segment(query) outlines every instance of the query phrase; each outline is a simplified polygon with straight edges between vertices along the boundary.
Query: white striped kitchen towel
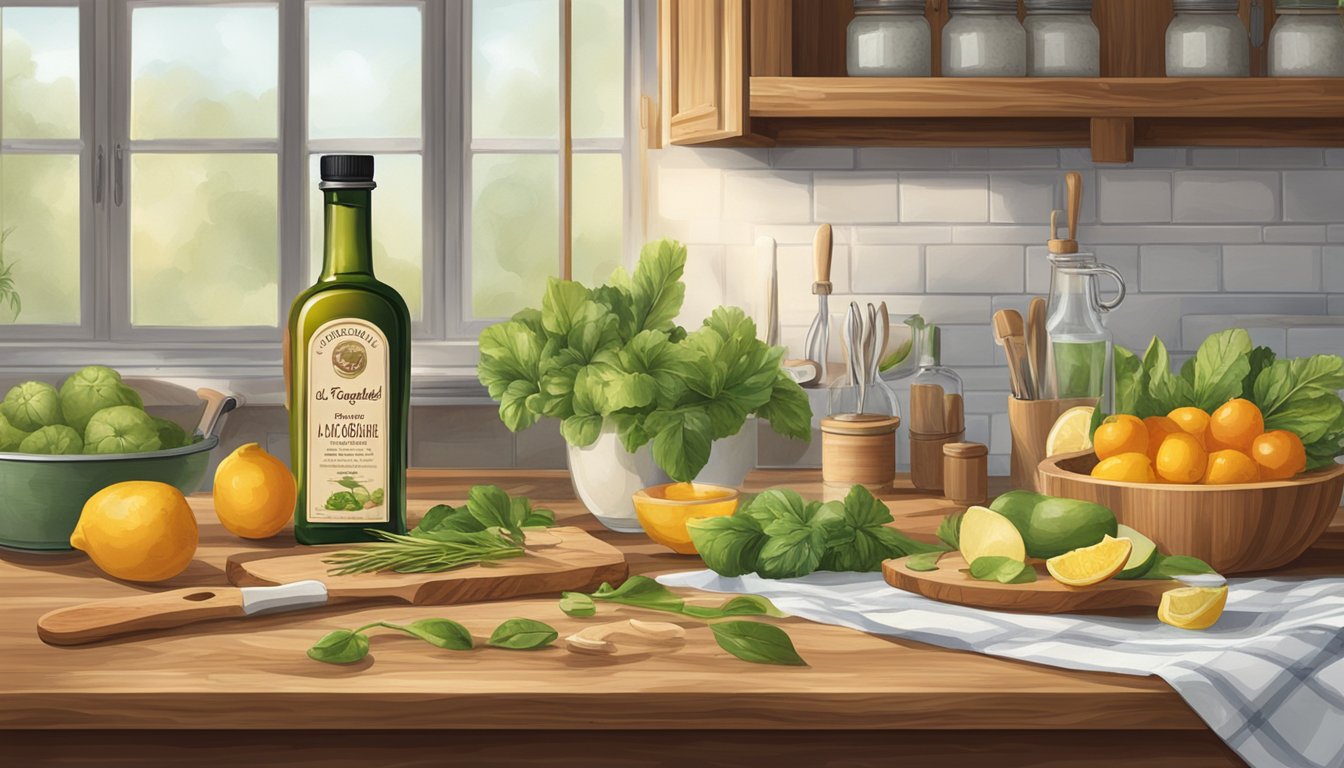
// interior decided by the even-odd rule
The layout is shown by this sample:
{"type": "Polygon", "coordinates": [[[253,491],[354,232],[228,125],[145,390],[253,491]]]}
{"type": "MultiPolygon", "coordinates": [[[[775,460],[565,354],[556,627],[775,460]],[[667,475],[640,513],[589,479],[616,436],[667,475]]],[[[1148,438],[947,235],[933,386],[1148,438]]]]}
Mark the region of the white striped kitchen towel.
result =
{"type": "Polygon", "coordinates": [[[1344,578],[1297,580],[1267,578],[1231,580],[1227,608],[1216,626],[1200,633],[1169,627],[1152,618],[1117,618],[1073,615],[1034,615],[986,611],[938,602],[888,586],[878,574],[818,573],[801,579],[768,580],[753,576],[726,579],[708,570],[664,575],[657,580],[668,587],[689,587],[713,592],[758,594],[769,598],[783,611],[813,621],[932,644],[1065,668],[1161,677],[1173,687],[1222,740],[1254,768],[1344,768],[1344,578]]]}

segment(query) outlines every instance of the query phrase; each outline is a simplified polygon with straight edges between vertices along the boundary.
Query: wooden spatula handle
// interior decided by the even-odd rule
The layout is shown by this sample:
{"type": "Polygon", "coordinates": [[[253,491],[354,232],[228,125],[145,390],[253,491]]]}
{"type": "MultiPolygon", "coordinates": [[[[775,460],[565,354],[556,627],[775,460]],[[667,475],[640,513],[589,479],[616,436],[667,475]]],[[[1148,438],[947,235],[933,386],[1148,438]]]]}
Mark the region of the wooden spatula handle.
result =
{"type": "Polygon", "coordinates": [[[38,620],[38,633],[42,640],[52,645],[76,645],[95,642],[130,633],[170,628],[211,620],[245,616],[241,590],[233,587],[217,588],[192,588],[82,604],[49,612],[38,620]]]}
{"type": "Polygon", "coordinates": [[[830,294],[832,289],[831,277],[832,265],[832,228],[830,224],[820,224],[814,238],[814,266],[815,272],[814,293],[830,294]]]}

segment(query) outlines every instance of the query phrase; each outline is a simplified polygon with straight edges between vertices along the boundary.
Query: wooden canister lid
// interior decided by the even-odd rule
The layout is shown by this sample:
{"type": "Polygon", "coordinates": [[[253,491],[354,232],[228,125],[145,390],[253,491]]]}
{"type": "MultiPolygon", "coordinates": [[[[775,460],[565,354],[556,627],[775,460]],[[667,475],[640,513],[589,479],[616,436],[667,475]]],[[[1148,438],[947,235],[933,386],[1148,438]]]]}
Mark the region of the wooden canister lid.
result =
{"type": "Polygon", "coordinates": [[[988,452],[987,446],[978,443],[968,442],[956,442],[943,445],[943,452],[945,456],[957,458],[975,458],[986,456],[988,452]]]}
{"type": "Polygon", "coordinates": [[[826,433],[859,436],[888,434],[896,431],[900,423],[900,417],[877,414],[853,414],[843,418],[833,416],[822,418],[820,422],[821,430],[826,433]]]}

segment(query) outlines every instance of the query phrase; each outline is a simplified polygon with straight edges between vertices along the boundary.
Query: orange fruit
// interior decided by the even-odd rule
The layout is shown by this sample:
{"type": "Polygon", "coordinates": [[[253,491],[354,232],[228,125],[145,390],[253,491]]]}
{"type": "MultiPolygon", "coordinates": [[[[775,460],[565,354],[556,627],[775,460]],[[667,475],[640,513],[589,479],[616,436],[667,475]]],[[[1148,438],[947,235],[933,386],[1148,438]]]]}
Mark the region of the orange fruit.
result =
{"type": "Polygon", "coordinates": [[[249,443],[240,447],[221,462],[215,474],[213,496],[216,514],[225,529],[237,536],[250,539],[268,538],[280,532],[293,517],[296,501],[296,485],[294,477],[282,461],[265,451],[256,443],[249,443]]]}
{"type": "Polygon", "coordinates": [[[1148,456],[1155,461],[1158,451],[1166,437],[1172,434],[1185,433],[1176,422],[1167,416],[1150,416],[1143,420],[1148,432],[1148,456]]]}
{"type": "Polygon", "coordinates": [[[1093,469],[1091,476],[1100,479],[1118,482],[1143,483],[1154,483],[1156,480],[1151,461],[1145,453],[1131,452],[1121,454],[1104,459],[1093,469]]]}
{"type": "Polygon", "coordinates": [[[1096,430],[1093,436],[1093,448],[1098,458],[1103,460],[1126,453],[1135,453],[1146,454],[1148,450],[1148,434],[1144,422],[1132,415],[1121,414],[1108,417],[1096,430]]]}
{"type": "Polygon", "coordinates": [[[1249,455],[1236,450],[1225,449],[1209,453],[1207,467],[1202,483],[1209,485],[1229,485],[1259,482],[1259,467],[1249,455]]]}
{"type": "Polygon", "coordinates": [[[1244,452],[1249,452],[1254,439],[1264,433],[1264,419],[1257,406],[1245,399],[1237,398],[1227,402],[1214,411],[1210,418],[1208,429],[1208,449],[1213,450],[1233,449],[1244,452]]]}
{"type": "Polygon", "coordinates": [[[1208,457],[1204,448],[1194,436],[1182,432],[1167,437],[1158,450],[1155,465],[1155,470],[1161,479],[1171,483],[1186,484],[1198,483],[1207,469],[1208,457]]]}
{"type": "Polygon", "coordinates": [[[1210,421],[1210,415],[1197,407],[1181,407],[1170,412],[1168,416],[1182,431],[1195,437],[1200,443],[1206,447],[1206,435],[1210,421]]]}
{"type": "Polygon", "coordinates": [[[1300,439],[1296,434],[1286,430],[1273,430],[1256,437],[1251,444],[1251,456],[1258,466],[1261,480],[1279,480],[1290,479],[1305,469],[1307,461],[1304,447],[1300,439]]]}

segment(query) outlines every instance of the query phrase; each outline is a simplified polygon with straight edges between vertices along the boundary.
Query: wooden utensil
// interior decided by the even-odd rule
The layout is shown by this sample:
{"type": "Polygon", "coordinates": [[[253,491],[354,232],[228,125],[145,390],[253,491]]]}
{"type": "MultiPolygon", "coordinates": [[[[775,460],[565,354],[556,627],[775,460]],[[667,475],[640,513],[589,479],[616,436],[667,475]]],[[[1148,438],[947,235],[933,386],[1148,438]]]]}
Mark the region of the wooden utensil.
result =
{"type": "Polygon", "coordinates": [[[762,236],[756,240],[756,278],[763,287],[754,316],[757,327],[758,337],[771,347],[779,345],[780,329],[778,314],[778,284],[777,247],[774,238],[762,236]]]}
{"type": "Polygon", "coordinates": [[[1028,369],[1024,324],[1021,314],[1015,310],[1008,309],[996,312],[993,317],[994,330],[996,342],[1005,349],[1011,380],[1012,391],[1015,398],[1025,400],[1035,399],[1028,369]]]}
{"type": "Polygon", "coordinates": [[[176,627],[223,618],[241,618],[263,612],[300,609],[339,602],[386,600],[416,605],[479,602],[569,591],[590,591],[604,582],[622,582],[629,572],[623,554],[579,528],[562,527],[545,530],[546,545],[529,549],[525,556],[436,573],[410,574],[384,573],[332,576],[324,559],[353,545],[326,547],[297,547],[278,555],[271,553],[236,555],[227,560],[226,576],[233,587],[195,588],[89,603],[51,612],[38,619],[38,635],[46,642],[57,645],[79,645],[122,635],[176,627]],[[284,585],[289,593],[253,593],[236,587],[270,587],[284,585]],[[270,600],[258,609],[257,594],[270,600]],[[279,599],[286,594],[293,598],[289,603],[279,599]]]}
{"type": "Polygon", "coordinates": [[[1096,398],[1082,398],[1039,400],[1030,401],[1010,397],[1008,401],[1008,415],[1011,440],[1011,478],[1015,488],[1039,492],[1038,465],[1047,458],[1046,444],[1050,430],[1063,413],[1073,407],[1096,405],[1096,398]]]}
{"type": "Polygon", "coordinates": [[[829,323],[829,297],[832,292],[832,284],[830,279],[832,263],[832,228],[830,224],[821,224],[813,239],[815,277],[812,290],[818,301],[818,311],[809,328],[805,341],[806,358],[818,364],[821,372],[820,383],[830,382],[830,374],[828,361],[830,344],[829,323]]]}
{"type": "Polygon", "coordinates": [[[1048,573],[1043,563],[1035,564],[1039,580],[1029,584],[1007,585],[992,581],[977,580],[962,571],[970,567],[960,553],[952,552],[940,557],[935,571],[921,572],[909,570],[907,558],[886,561],[883,565],[884,579],[894,587],[940,601],[982,609],[1054,614],[1138,607],[1157,608],[1163,594],[1182,585],[1170,580],[1111,580],[1086,588],[1069,587],[1056,581],[1048,573]]]}
{"type": "Polygon", "coordinates": [[[1031,380],[1034,386],[1036,399],[1047,399],[1055,396],[1053,382],[1047,380],[1046,362],[1047,355],[1046,314],[1047,305],[1045,299],[1035,296],[1030,302],[1025,327],[1025,336],[1031,380]]]}

